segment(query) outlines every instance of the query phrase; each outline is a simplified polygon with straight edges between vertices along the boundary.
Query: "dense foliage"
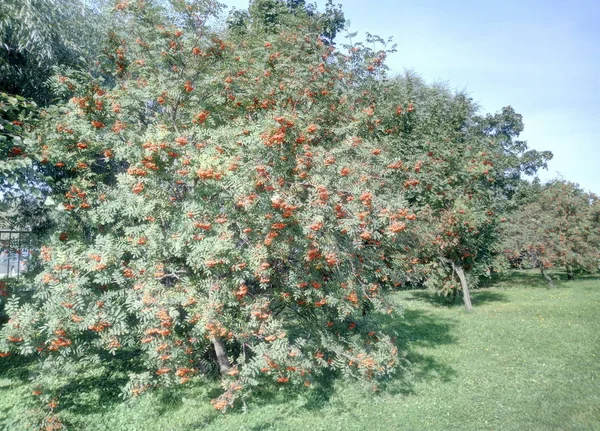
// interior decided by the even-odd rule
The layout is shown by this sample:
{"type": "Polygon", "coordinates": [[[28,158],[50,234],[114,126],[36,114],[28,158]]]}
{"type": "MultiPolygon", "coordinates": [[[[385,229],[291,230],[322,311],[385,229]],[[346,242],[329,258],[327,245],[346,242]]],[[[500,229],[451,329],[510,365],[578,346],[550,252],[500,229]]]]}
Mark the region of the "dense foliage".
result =
{"type": "Polygon", "coordinates": [[[504,250],[508,258],[517,266],[526,266],[538,268],[551,285],[553,279],[544,271],[553,267],[563,267],[571,279],[576,272],[597,272],[600,255],[600,225],[598,217],[598,197],[582,190],[575,184],[563,181],[555,181],[546,185],[530,187],[521,199],[522,204],[514,211],[504,232],[504,250]]]}
{"type": "Polygon", "coordinates": [[[25,142],[32,119],[36,111],[36,105],[19,96],[12,96],[0,92],[0,211],[6,208],[7,203],[27,194],[39,194],[39,190],[31,183],[35,176],[32,168],[33,162],[31,157],[27,154],[25,142]]]}
{"type": "MultiPolygon", "coordinates": [[[[136,395],[159,383],[184,383],[193,375],[210,371],[214,355],[223,378],[224,393],[213,402],[221,410],[253,386],[266,382],[309,385],[319,374],[333,370],[364,379],[388,376],[398,367],[398,351],[389,337],[372,325],[372,313],[393,311],[382,294],[396,275],[380,250],[402,240],[404,219],[415,219],[404,207],[380,199],[377,192],[382,182],[375,146],[359,135],[370,126],[369,102],[347,89],[360,88],[352,72],[364,59],[341,54],[321,40],[319,21],[297,19],[297,25],[275,34],[254,30],[241,37],[220,38],[203,25],[214,11],[210,3],[183,4],[174,1],[172,16],[145,2],[116,4],[121,24],[118,33],[111,33],[100,76],[111,76],[106,82],[78,72],[55,77],[53,84],[58,94],[69,97],[69,104],[48,107],[30,150],[42,155],[42,162],[66,172],[54,186],[55,198],[65,213],[60,231],[40,253],[46,269],[37,276],[32,301],[9,301],[10,323],[4,328],[0,351],[39,355],[45,370],[39,374],[40,393],[48,402],[45,426],[59,426],[51,397],[62,379],[100,361],[104,352],[138,351],[146,371],[132,375],[127,390],[136,395]]],[[[382,64],[378,61],[363,66],[371,71],[382,64]]]]}
{"type": "Polygon", "coordinates": [[[107,23],[106,17],[103,12],[105,1],[101,0],[84,1],[80,0],[5,0],[0,3],[0,91],[30,98],[41,104],[49,103],[53,96],[46,83],[53,73],[53,68],[60,66],[79,69],[85,68],[94,60],[101,48],[104,30],[107,23]]]}
{"type": "Polygon", "coordinates": [[[39,154],[27,153],[25,141],[32,138],[31,132],[35,126],[40,108],[52,103],[59,103],[62,99],[49,88],[47,80],[60,69],[77,70],[90,70],[102,46],[108,24],[107,4],[105,0],[7,0],[0,3],[0,93],[0,168],[2,175],[0,182],[0,226],[9,227],[30,228],[43,238],[52,225],[52,213],[43,205],[52,185],[54,177],[64,175],[60,171],[39,162],[44,158],[39,154]]]}
{"type": "Polygon", "coordinates": [[[377,110],[380,116],[379,140],[388,158],[390,176],[388,200],[394,201],[401,186],[408,204],[419,221],[412,230],[415,241],[409,250],[403,250],[402,263],[396,262],[395,267],[405,267],[408,282],[413,285],[426,285],[439,290],[442,294],[455,296],[462,289],[466,307],[470,310],[469,285],[476,285],[480,276],[489,274],[492,269],[500,270],[503,264],[498,227],[510,198],[523,181],[522,174],[531,174],[544,167],[552,154],[528,149],[526,143],[517,139],[523,128],[521,117],[510,106],[495,115],[479,116],[475,104],[464,93],[452,93],[443,85],[427,85],[411,73],[380,85],[383,96],[377,110]]]}

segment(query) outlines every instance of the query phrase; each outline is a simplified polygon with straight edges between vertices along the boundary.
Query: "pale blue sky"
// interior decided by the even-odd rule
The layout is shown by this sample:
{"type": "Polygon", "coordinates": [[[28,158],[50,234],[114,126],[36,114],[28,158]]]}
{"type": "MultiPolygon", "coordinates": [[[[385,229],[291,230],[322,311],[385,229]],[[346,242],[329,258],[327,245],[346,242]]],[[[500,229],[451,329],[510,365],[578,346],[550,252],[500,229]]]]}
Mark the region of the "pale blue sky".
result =
{"type": "MultiPolygon", "coordinates": [[[[453,88],[467,90],[485,112],[494,112],[509,104],[524,116],[525,130],[522,136],[532,148],[553,151],[554,157],[547,172],[540,173],[542,180],[561,176],[586,188],[600,194],[600,0],[507,0],[491,2],[478,0],[447,1],[441,0],[397,1],[390,0],[338,0],[351,24],[350,30],[364,36],[367,31],[385,38],[391,35],[398,46],[398,52],[388,57],[388,64],[395,73],[412,68],[428,81],[445,81],[453,88]]],[[[222,0],[225,4],[239,8],[246,8],[249,0],[222,0]]]]}

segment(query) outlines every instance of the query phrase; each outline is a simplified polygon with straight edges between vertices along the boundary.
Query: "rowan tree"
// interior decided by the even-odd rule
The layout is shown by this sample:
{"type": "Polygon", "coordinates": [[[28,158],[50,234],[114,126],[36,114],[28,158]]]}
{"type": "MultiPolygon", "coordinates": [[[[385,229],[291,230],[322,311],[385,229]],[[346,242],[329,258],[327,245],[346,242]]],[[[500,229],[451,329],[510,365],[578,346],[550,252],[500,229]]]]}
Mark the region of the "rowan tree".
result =
{"type": "MultiPolygon", "coordinates": [[[[212,401],[216,409],[225,409],[256,384],[311,385],[318,375],[336,370],[344,375],[368,380],[390,376],[398,366],[398,347],[376,326],[374,314],[394,311],[385,296],[386,287],[398,271],[392,269],[380,250],[401,244],[405,233],[398,222],[405,214],[400,193],[394,202],[384,199],[376,142],[362,135],[369,126],[369,102],[348,89],[359,88],[348,62],[359,63],[323,41],[321,22],[307,15],[286,17],[292,22],[275,33],[250,26],[245,34],[218,35],[205,24],[219,9],[212,1],[170,2],[169,14],[153,1],[126,1],[115,4],[119,28],[110,34],[98,75],[75,72],[55,76],[52,88],[70,102],[47,108],[30,149],[47,165],[63,171],[53,186],[53,199],[63,212],[58,231],[40,253],[46,267],[35,280],[35,293],[30,301],[9,300],[10,321],[1,331],[0,352],[39,355],[44,372],[39,374],[40,396],[48,402],[45,425],[60,424],[54,413],[53,393],[61,380],[97,363],[106,352],[132,351],[143,360],[145,371],[133,375],[125,390],[136,395],[159,384],[186,383],[192,376],[215,369],[222,375],[223,394],[212,401]]],[[[362,65],[370,73],[383,66],[379,60],[362,65]]]]}
{"type": "Polygon", "coordinates": [[[551,153],[528,150],[526,143],[516,139],[522,129],[521,117],[509,107],[494,115],[480,116],[475,105],[465,93],[452,93],[443,85],[428,85],[412,73],[408,73],[388,82],[379,80],[371,94],[377,95],[377,103],[373,103],[371,109],[373,121],[369,132],[376,135],[382,149],[389,196],[402,189],[407,210],[418,220],[411,233],[413,239],[410,248],[403,244],[394,266],[400,269],[407,282],[413,285],[427,285],[446,295],[455,295],[458,290],[462,290],[467,309],[471,308],[468,284],[477,285],[478,278],[501,266],[500,237],[498,227],[502,221],[501,214],[520,183],[522,174],[532,174],[544,166],[551,153]]]}
{"type": "Polygon", "coordinates": [[[555,181],[539,187],[532,187],[522,200],[523,204],[510,215],[510,223],[506,226],[504,234],[504,251],[515,266],[527,266],[538,268],[549,284],[553,285],[553,280],[546,271],[554,267],[563,267],[571,280],[576,272],[596,272],[598,267],[600,240],[597,211],[597,197],[584,191],[573,183],[562,181],[555,181]]]}

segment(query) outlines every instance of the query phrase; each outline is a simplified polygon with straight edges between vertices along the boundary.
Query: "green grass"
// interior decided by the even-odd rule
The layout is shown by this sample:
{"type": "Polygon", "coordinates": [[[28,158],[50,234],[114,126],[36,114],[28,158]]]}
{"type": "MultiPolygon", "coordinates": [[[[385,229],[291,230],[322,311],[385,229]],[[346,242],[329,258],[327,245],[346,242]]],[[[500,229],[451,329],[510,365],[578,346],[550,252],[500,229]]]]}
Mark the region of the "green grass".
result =
{"type": "MultiPolygon", "coordinates": [[[[207,401],[218,393],[216,384],[197,385],[170,391],[162,391],[135,400],[121,401],[111,389],[111,381],[101,374],[86,376],[86,383],[67,395],[62,404],[70,407],[69,420],[77,430],[111,431],[160,430],[421,430],[600,430],[600,277],[587,277],[571,282],[560,282],[555,289],[547,289],[538,274],[519,272],[473,293],[474,312],[466,314],[458,300],[449,307],[428,292],[412,291],[398,293],[397,300],[405,309],[404,318],[383,322],[397,330],[411,363],[406,372],[375,393],[370,387],[333,380],[328,385],[299,393],[273,392],[249,402],[246,413],[240,409],[223,415],[214,411],[207,401]]],[[[27,364],[0,369],[0,420],[17,416],[29,391],[24,380],[27,364]]],[[[113,378],[121,378],[116,371],[113,378]]]]}

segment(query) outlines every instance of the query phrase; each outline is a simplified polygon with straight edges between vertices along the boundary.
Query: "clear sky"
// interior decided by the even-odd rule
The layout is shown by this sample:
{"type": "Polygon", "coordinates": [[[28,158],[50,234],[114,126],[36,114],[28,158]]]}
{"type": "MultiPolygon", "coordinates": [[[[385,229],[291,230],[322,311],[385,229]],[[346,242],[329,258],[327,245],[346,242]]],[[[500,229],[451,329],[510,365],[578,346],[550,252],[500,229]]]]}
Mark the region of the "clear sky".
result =
{"type": "MultiPolygon", "coordinates": [[[[560,176],[600,195],[600,0],[505,0],[492,2],[477,0],[421,0],[415,1],[387,0],[337,0],[351,24],[350,31],[364,35],[367,31],[385,38],[392,36],[399,50],[387,59],[393,73],[412,68],[428,81],[445,81],[453,88],[466,90],[485,112],[494,112],[510,104],[524,117],[525,131],[522,136],[532,148],[553,151],[554,157],[547,171],[539,174],[543,180],[560,176]]],[[[249,0],[221,0],[225,4],[239,8],[246,8],[249,0]]]]}

